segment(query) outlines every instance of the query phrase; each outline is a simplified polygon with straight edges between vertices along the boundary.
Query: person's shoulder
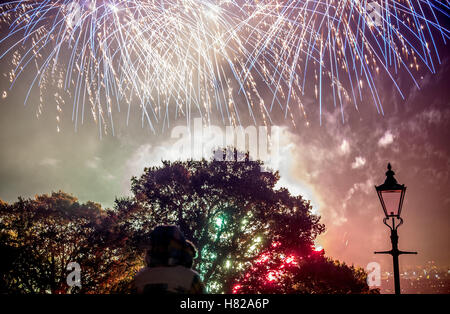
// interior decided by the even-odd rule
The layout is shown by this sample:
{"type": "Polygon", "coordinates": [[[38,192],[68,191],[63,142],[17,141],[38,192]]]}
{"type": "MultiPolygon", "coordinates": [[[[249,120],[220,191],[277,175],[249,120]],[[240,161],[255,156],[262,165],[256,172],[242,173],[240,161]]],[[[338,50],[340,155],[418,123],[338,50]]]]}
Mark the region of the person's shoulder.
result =
{"type": "Polygon", "coordinates": [[[140,269],[136,274],[135,276],[137,277],[142,275],[143,274],[148,271],[148,267],[143,267],[145,268],[140,269]]]}
{"type": "Polygon", "coordinates": [[[148,275],[158,271],[161,267],[145,267],[141,269],[136,273],[135,278],[136,279],[148,276],[148,275]]]}
{"type": "Polygon", "coordinates": [[[206,293],[206,288],[199,274],[199,273],[192,269],[188,269],[191,271],[192,277],[191,285],[189,293],[194,294],[202,294],[206,293]]]}
{"type": "Polygon", "coordinates": [[[177,272],[186,274],[193,278],[195,280],[201,280],[200,277],[199,273],[191,268],[190,268],[183,266],[179,265],[174,267],[177,271],[177,272]]]}
{"type": "Polygon", "coordinates": [[[173,267],[179,275],[184,276],[186,276],[192,278],[191,280],[197,281],[202,279],[199,278],[201,278],[198,272],[190,268],[180,265],[173,267]]]}
{"type": "Polygon", "coordinates": [[[148,271],[149,270],[148,267],[145,267],[141,269],[135,274],[134,279],[135,281],[144,276],[148,271]]]}
{"type": "Polygon", "coordinates": [[[200,277],[199,273],[196,271],[190,268],[188,269],[196,276],[200,277]]]}
{"type": "Polygon", "coordinates": [[[177,269],[176,270],[181,272],[190,273],[194,275],[199,275],[196,271],[192,269],[182,265],[176,265],[178,266],[174,266],[173,269],[177,269]]]}

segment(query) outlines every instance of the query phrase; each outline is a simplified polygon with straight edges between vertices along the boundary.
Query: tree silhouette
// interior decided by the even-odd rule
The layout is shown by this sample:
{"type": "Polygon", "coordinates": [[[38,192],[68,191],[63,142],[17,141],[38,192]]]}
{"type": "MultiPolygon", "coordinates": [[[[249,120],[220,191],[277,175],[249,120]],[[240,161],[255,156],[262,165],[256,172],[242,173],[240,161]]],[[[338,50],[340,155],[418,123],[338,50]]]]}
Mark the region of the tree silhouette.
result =
{"type": "Polygon", "coordinates": [[[270,248],[260,253],[260,255],[252,261],[252,264],[246,272],[238,277],[232,289],[232,293],[241,294],[252,294],[256,293],[271,294],[275,293],[282,294],[338,294],[361,293],[379,293],[379,290],[370,290],[366,282],[367,276],[364,270],[360,268],[350,267],[345,264],[325,257],[323,250],[318,251],[311,249],[309,254],[300,256],[296,250],[286,250],[281,242],[274,242],[270,248]]]}
{"type": "Polygon", "coordinates": [[[143,254],[148,242],[149,234],[157,225],[174,224],[179,226],[187,238],[192,240],[198,249],[198,255],[193,266],[200,272],[210,292],[260,293],[364,293],[368,291],[364,271],[327,259],[323,254],[312,249],[314,240],[324,229],[319,217],[312,214],[310,204],[301,197],[291,195],[287,189],[275,187],[279,179],[278,172],[262,171],[262,164],[234,151],[224,150],[222,160],[180,161],[174,162],[164,161],[161,167],[145,168],[142,176],[132,178],[132,197],[116,199],[114,209],[106,210],[94,202],[79,203],[74,196],[61,192],[37,196],[33,199],[19,198],[17,202],[10,204],[0,201],[0,292],[17,293],[131,293],[130,284],[137,270],[143,266],[143,254]],[[66,267],[72,261],[81,265],[81,288],[67,286],[66,279],[69,272],[66,267]]]}
{"type": "Polygon", "coordinates": [[[274,189],[280,175],[276,172],[261,172],[262,162],[249,160],[248,157],[238,158],[236,151],[230,160],[179,161],[175,162],[164,161],[162,167],[145,168],[141,178],[132,177],[132,191],[135,197],[117,200],[115,207],[123,232],[129,235],[129,245],[138,249],[144,247],[148,233],[158,224],[174,224],[179,226],[188,239],[191,239],[198,248],[198,257],[194,265],[202,276],[210,292],[231,292],[234,278],[244,271],[261,250],[267,249],[275,241],[281,241],[286,249],[295,249],[300,255],[307,254],[316,236],[325,229],[319,222],[320,217],[311,214],[311,205],[300,196],[292,196],[286,188],[274,189]]]}
{"type": "Polygon", "coordinates": [[[35,198],[26,200],[21,198],[13,204],[0,203],[0,247],[2,259],[0,288],[5,292],[30,293],[47,293],[106,292],[112,290],[126,272],[126,264],[119,258],[124,256],[124,242],[113,231],[114,224],[109,214],[102,209],[100,205],[92,202],[80,204],[75,197],[60,191],[51,195],[40,195],[35,198]],[[66,282],[66,278],[69,273],[66,266],[71,262],[78,262],[81,266],[81,287],[69,287],[66,282]]]}

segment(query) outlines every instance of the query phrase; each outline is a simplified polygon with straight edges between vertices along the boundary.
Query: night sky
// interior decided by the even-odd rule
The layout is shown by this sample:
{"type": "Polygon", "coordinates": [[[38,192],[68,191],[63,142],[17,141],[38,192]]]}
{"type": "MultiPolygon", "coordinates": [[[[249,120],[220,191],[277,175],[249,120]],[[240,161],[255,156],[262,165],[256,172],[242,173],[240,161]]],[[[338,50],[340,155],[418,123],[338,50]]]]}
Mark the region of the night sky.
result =
{"type": "MultiPolygon", "coordinates": [[[[374,186],[384,182],[387,163],[391,162],[398,182],[408,186],[402,215],[405,222],[399,229],[399,246],[401,250],[418,251],[418,255],[400,256],[400,268],[413,267],[433,261],[442,268],[450,265],[450,52],[447,45],[440,48],[441,64],[437,64],[435,75],[426,70],[415,73],[420,89],[414,86],[412,80],[401,74],[395,78],[400,85],[405,96],[404,101],[388,79],[383,74],[375,77],[384,111],[381,115],[369,97],[359,102],[357,108],[350,102],[344,104],[344,122],[341,116],[341,107],[334,107],[331,93],[324,94],[321,125],[317,100],[310,96],[303,99],[307,116],[294,112],[295,127],[290,119],[285,119],[283,112],[273,111],[273,123],[282,127],[280,158],[273,166],[281,175],[280,186],[285,186],[294,194],[299,194],[310,200],[315,212],[321,216],[327,230],[317,241],[329,256],[362,267],[373,261],[380,262],[383,271],[391,271],[392,263],[390,256],[373,255],[374,251],[390,249],[389,230],[382,222],[383,214],[374,186]]],[[[97,125],[88,117],[83,125],[75,131],[70,104],[60,116],[61,122],[56,121],[56,104],[48,102],[40,117],[36,119],[36,106],[33,99],[24,107],[24,95],[28,87],[26,82],[17,84],[11,91],[6,77],[10,67],[8,58],[0,61],[0,75],[6,76],[0,80],[0,160],[0,199],[12,203],[19,196],[32,197],[37,194],[60,190],[72,193],[82,201],[90,200],[101,203],[105,207],[112,207],[115,198],[130,194],[130,179],[132,175],[140,175],[145,166],[160,165],[162,159],[176,160],[180,157],[173,146],[175,140],[170,138],[170,131],[176,125],[186,124],[186,118],[174,119],[170,128],[152,133],[147,125],[142,126],[139,110],[132,114],[127,126],[124,112],[118,113],[114,136],[108,133],[100,138],[97,125]]],[[[252,121],[243,114],[243,126],[251,125],[252,121]]]]}

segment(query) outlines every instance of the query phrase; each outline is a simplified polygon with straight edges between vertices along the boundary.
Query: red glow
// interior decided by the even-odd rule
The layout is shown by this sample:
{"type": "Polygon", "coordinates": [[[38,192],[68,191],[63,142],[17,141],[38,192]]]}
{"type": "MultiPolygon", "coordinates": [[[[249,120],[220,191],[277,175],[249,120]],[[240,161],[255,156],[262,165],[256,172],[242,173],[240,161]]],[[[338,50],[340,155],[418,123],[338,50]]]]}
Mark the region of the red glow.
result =
{"type": "MultiPolygon", "coordinates": [[[[277,270],[272,270],[271,272],[270,270],[266,277],[267,281],[272,282],[273,282],[279,279],[279,277],[283,275],[283,271],[282,270],[275,271],[277,270]]],[[[279,268],[281,269],[281,267],[279,268]]]]}
{"type": "Polygon", "coordinates": [[[269,282],[272,282],[276,280],[276,273],[274,271],[270,271],[267,275],[266,277],[269,282]]]}
{"type": "Polygon", "coordinates": [[[298,263],[295,260],[295,259],[294,255],[292,255],[288,256],[285,260],[285,263],[288,264],[292,265],[296,265],[298,263]]]}
{"type": "Polygon", "coordinates": [[[242,286],[239,284],[237,284],[233,287],[232,291],[233,295],[234,293],[235,295],[242,286]]]}
{"type": "Polygon", "coordinates": [[[318,245],[319,246],[313,246],[313,250],[316,252],[320,252],[324,250],[322,246],[318,245]]]}
{"type": "Polygon", "coordinates": [[[281,244],[281,242],[277,241],[276,241],[272,243],[272,247],[275,248],[280,246],[281,244]]]}
{"type": "Polygon", "coordinates": [[[255,260],[255,263],[259,264],[267,262],[269,259],[269,255],[267,253],[263,253],[265,254],[262,254],[259,258],[255,260]]]}

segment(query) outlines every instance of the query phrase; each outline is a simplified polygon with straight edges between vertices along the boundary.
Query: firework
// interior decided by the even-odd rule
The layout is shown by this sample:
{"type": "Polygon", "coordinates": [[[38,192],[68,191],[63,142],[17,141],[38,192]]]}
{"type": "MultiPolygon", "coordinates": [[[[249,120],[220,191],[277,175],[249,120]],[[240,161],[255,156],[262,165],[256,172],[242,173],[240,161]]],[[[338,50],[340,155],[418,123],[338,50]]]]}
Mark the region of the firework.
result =
{"type": "Polygon", "coordinates": [[[292,105],[300,105],[303,112],[302,97],[308,89],[308,84],[319,104],[321,118],[323,98],[325,94],[332,94],[335,107],[340,105],[343,122],[344,114],[343,106],[347,102],[356,105],[365,97],[371,97],[379,113],[383,113],[382,103],[378,92],[375,75],[382,73],[388,76],[402,97],[403,93],[397,82],[400,73],[407,73],[415,85],[419,87],[414,75],[423,67],[434,73],[436,69],[436,63],[441,63],[435,38],[439,38],[445,45],[450,32],[439,23],[439,16],[447,21],[449,10],[448,2],[436,1],[394,1],[390,0],[368,1],[349,0],[345,1],[323,0],[325,1],[261,1],[248,23],[257,24],[258,35],[249,37],[255,49],[247,65],[260,69],[273,92],[273,98],[269,110],[278,103],[287,116],[292,105]],[[370,93],[363,93],[364,88],[370,93]]]}
{"type": "Polygon", "coordinates": [[[28,98],[33,88],[37,87],[40,93],[40,101],[37,111],[38,117],[42,112],[46,95],[56,98],[58,112],[62,111],[67,100],[73,101],[72,118],[76,124],[84,119],[87,105],[95,121],[106,132],[107,120],[114,133],[113,109],[120,111],[120,105],[128,104],[128,115],[133,102],[140,107],[143,119],[153,130],[153,121],[169,122],[169,111],[175,111],[175,115],[185,115],[189,121],[193,105],[207,118],[214,106],[220,109],[221,113],[235,123],[238,117],[233,94],[234,84],[242,85],[243,70],[239,68],[238,50],[242,53],[242,46],[234,29],[239,23],[232,11],[236,4],[229,1],[216,4],[208,1],[68,1],[47,0],[43,1],[15,1],[3,5],[3,24],[9,24],[9,34],[2,39],[2,44],[13,42],[3,55],[12,54],[13,66],[9,74],[12,86],[28,70],[34,74],[25,102],[28,98]]]}
{"type": "Polygon", "coordinates": [[[8,25],[8,32],[2,39],[2,58],[11,57],[13,67],[8,74],[12,89],[19,79],[31,77],[25,103],[35,87],[39,92],[38,117],[42,112],[46,98],[55,99],[58,124],[62,110],[69,108],[76,127],[83,122],[88,109],[101,131],[114,130],[113,112],[127,106],[127,123],[133,106],[139,108],[143,121],[155,132],[155,122],[167,127],[172,118],[184,116],[189,124],[194,110],[208,123],[214,114],[225,123],[240,125],[243,110],[256,124],[258,117],[269,125],[273,110],[280,110],[294,122],[297,113],[306,117],[304,99],[310,95],[317,100],[321,114],[326,95],[332,95],[334,106],[340,106],[343,120],[345,103],[357,105],[365,97],[370,97],[381,114],[383,110],[375,75],[387,75],[402,96],[402,91],[396,80],[401,73],[407,73],[418,87],[415,76],[423,68],[433,73],[440,62],[437,41],[444,43],[449,39],[449,31],[440,23],[442,19],[448,19],[449,7],[447,2],[418,0],[393,1],[323,0],[318,1],[230,0],[139,0],[127,1],[105,0],[44,0],[40,1],[14,1],[1,5],[2,25],[8,25]]]}

